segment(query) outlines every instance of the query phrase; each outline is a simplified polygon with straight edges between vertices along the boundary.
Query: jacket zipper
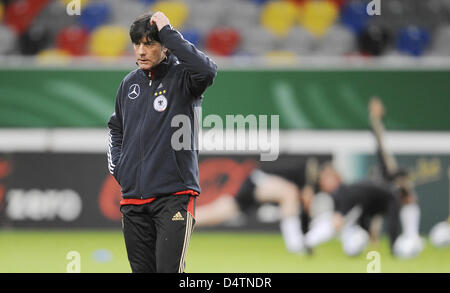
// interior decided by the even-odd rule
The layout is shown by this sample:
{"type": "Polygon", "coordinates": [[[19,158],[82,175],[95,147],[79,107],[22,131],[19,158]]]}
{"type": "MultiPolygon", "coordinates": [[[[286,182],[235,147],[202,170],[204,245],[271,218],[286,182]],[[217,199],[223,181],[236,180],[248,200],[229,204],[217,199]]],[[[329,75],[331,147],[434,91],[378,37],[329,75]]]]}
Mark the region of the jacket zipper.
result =
{"type": "MultiPolygon", "coordinates": [[[[149,97],[145,97],[145,104],[144,111],[145,109],[144,115],[140,123],[139,132],[139,142],[138,140],[139,148],[139,162],[140,166],[139,169],[138,182],[140,198],[143,199],[142,179],[143,157],[144,157],[143,153],[142,138],[141,140],[142,134],[142,129],[145,122],[148,110],[148,101],[149,97]]],[[[151,93],[152,81],[152,73],[150,70],[149,75],[149,81],[150,91],[151,93]]]]}

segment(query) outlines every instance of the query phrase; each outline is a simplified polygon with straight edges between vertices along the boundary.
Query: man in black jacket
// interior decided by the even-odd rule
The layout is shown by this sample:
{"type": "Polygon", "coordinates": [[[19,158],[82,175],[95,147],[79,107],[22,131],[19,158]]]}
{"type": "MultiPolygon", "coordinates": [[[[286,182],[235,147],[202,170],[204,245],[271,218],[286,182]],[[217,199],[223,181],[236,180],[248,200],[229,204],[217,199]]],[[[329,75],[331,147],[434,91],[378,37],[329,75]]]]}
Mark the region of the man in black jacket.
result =
{"type": "Polygon", "coordinates": [[[195,198],[200,192],[198,168],[198,152],[195,148],[194,111],[201,106],[203,92],[212,84],[217,72],[217,65],[204,54],[183,38],[181,34],[172,28],[167,17],[161,12],[139,16],[130,27],[130,36],[139,68],[129,73],[122,81],[117,93],[115,110],[108,123],[110,138],[108,157],[108,169],[122,187],[121,211],[123,218],[123,230],[129,261],[133,272],[184,272],[184,260],[195,220],[195,198]],[[173,135],[177,130],[173,121],[179,116],[186,117],[184,128],[192,129],[184,138],[191,142],[190,148],[173,147],[173,135]]]}

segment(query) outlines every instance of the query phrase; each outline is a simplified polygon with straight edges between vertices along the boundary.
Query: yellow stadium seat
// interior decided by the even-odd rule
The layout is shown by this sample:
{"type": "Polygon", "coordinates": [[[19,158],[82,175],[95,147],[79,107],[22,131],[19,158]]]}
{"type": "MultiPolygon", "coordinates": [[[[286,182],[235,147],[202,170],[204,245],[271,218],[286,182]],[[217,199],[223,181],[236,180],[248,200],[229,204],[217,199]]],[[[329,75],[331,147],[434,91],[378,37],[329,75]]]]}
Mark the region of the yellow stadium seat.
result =
{"type": "Polygon", "coordinates": [[[284,65],[282,66],[295,64],[296,58],[297,57],[296,53],[291,51],[285,50],[276,50],[274,51],[270,51],[264,54],[265,60],[270,65],[284,65]]]}
{"type": "Polygon", "coordinates": [[[0,23],[3,19],[4,15],[4,7],[3,3],[0,3],[0,23]]]}
{"type": "Polygon", "coordinates": [[[295,5],[290,2],[284,1],[274,1],[269,3],[265,5],[261,14],[261,24],[268,29],[277,35],[281,37],[285,37],[288,33],[291,28],[295,23],[298,17],[299,12],[299,8],[295,5]]]}
{"type": "Polygon", "coordinates": [[[36,59],[37,63],[41,65],[65,65],[69,63],[71,59],[71,56],[69,52],[63,50],[57,49],[46,49],[39,52],[36,59]]]}
{"type": "Polygon", "coordinates": [[[169,19],[172,26],[176,29],[180,29],[185,22],[187,18],[189,13],[188,6],[184,2],[180,1],[160,1],[151,7],[152,12],[160,11],[164,13],[169,19]]]}
{"type": "Polygon", "coordinates": [[[115,57],[120,56],[124,54],[129,44],[129,38],[127,29],[121,26],[105,25],[106,26],[101,26],[91,33],[91,37],[89,43],[89,53],[93,55],[104,57],[115,57]]]}
{"type": "Polygon", "coordinates": [[[310,0],[304,3],[299,19],[300,24],[313,35],[317,37],[323,36],[332,25],[335,21],[338,15],[338,8],[336,4],[331,1],[324,0],[316,1],[310,0]]]}

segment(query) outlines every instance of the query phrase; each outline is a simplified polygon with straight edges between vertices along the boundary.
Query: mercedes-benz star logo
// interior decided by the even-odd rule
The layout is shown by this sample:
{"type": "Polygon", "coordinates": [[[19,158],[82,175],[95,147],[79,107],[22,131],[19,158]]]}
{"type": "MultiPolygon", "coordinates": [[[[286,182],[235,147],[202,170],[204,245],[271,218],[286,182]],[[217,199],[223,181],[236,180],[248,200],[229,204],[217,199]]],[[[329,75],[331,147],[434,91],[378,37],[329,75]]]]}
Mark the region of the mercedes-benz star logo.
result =
{"type": "Polygon", "coordinates": [[[138,84],[135,84],[131,85],[129,89],[128,96],[131,99],[135,99],[139,96],[140,92],[140,88],[138,84]]]}

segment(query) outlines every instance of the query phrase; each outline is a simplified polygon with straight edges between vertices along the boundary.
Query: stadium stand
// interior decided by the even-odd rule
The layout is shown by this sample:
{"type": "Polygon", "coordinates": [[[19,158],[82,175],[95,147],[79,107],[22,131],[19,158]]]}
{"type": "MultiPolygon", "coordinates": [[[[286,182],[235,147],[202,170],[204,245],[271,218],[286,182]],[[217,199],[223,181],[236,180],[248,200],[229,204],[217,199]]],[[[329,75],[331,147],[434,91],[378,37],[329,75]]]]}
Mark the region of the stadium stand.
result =
{"type": "Polygon", "coordinates": [[[409,56],[446,56],[450,50],[450,0],[392,0],[383,2],[380,16],[369,16],[366,11],[368,0],[231,0],[227,1],[213,0],[86,0],[80,1],[81,15],[68,15],[65,10],[70,0],[1,0],[0,5],[0,56],[39,55],[43,52],[62,52],[68,56],[128,56],[131,52],[130,47],[124,44],[130,23],[138,15],[146,11],[161,10],[169,16],[173,26],[180,30],[187,39],[211,54],[225,57],[236,56],[266,56],[280,53],[297,56],[345,56],[349,55],[378,56],[392,53],[409,56]]]}

